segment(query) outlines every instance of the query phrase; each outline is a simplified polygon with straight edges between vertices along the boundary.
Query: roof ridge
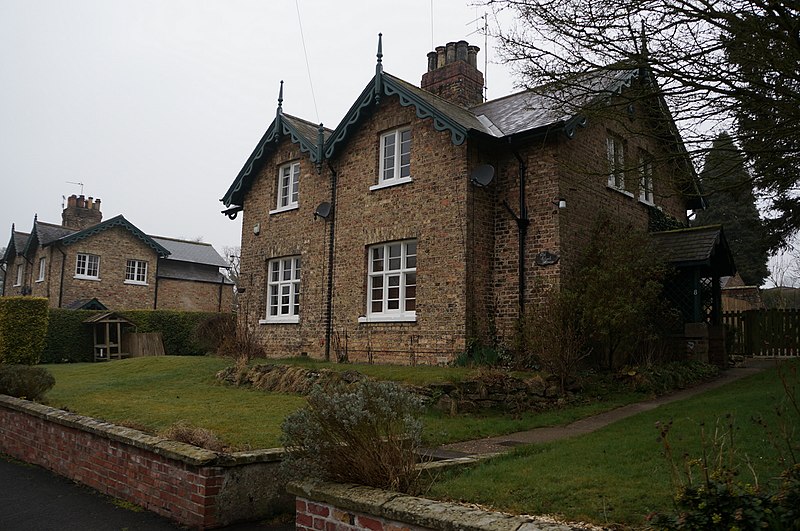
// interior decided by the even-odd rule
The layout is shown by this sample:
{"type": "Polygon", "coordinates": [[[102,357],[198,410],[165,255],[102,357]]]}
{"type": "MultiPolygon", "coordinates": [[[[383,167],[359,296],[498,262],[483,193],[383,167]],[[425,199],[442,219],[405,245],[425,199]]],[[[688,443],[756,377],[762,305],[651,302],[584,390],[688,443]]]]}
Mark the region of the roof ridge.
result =
{"type": "MultiPolygon", "coordinates": [[[[291,119],[300,121],[310,126],[318,128],[320,124],[318,124],[300,117],[284,112],[282,115],[291,119]]],[[[323,125],[323,129],[327,131],[332,133],[333,130],[323,125]]]]}
{"type": "Polygon", "coordinates": [[[160,236],[156,235],[148,235],[149,237],[154,238],[179,242],[184,243],[199,245],[203,245],[213,247],[212,243],[206,242],[200,242],[171,237],[160,236]]]}

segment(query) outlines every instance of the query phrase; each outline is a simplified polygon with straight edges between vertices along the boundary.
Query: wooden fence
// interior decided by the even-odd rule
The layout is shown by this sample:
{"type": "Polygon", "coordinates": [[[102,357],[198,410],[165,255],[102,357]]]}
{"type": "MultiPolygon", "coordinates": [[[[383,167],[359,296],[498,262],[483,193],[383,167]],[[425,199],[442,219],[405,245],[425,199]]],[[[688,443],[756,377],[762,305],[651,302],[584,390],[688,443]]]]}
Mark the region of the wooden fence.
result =
{"type": "Polygon", "coordinates": [[[770,357],[794,357],[800,355],[800,310],[796,309],[780,310],[776,308],[766,310],[751,310],[740,312],[723,312],[723,321],[728,331],[726,339],[729,345],[729,351],[734,354],[770,357]]]}

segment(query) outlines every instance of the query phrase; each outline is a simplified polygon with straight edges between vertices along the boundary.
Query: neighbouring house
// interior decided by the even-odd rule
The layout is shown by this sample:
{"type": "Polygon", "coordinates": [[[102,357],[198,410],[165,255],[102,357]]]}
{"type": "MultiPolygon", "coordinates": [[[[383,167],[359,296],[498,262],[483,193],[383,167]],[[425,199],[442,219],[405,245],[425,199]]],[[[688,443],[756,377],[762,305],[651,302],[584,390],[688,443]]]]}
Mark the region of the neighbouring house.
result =
{"type": "MultiPolygon", "coordinates": [[[[428,54],[428,67],[419,88],[384,71],[379,40],[377,70],[334,131],[283,112],[283,83],[275,117],[221,200],[229,217],[242,216],[240,317],[271,356],[304,355],[381,363],[447,363],[476,343],[509,345],[524,309],[543,302],[545,289],[557,289],[590,238],[589,230],[601,212],[644,230],[687,226],[687,211],[704,206],[695,175],[664,101],[654,97],[626,104],[619,118],[564,113],[556,90],[527,91],[483,102],[483,74],[476,68],[478,48],[462,41],[445,45],[428,54]]],[[[673,265],[688,268],[682,294],[691,293],[704,278],[734,273],[720,227],[711,239],[678,229],[668,238],[674,251],[685,243],[717,258],[673,265]]],[[[611,73],[589,74],[580,82],[605,95],[591,105],[612,100],[627,90],[645,90],[653,76],[644,68],[622,68],[611,73]]],[[[712,313],[694,315],[695,300],[689,300],[687,314],[705,323],[714,319],[712,313]]]]}
{"type": "Polygon", "coordinates": [[[47,298],[52,308],[87,309],[166,309],[196,311],[225,312],[232,310],[233,296],[232,284],[219,269],[230,267],[209,244],[147,235],[121,215],[102,221],[101,200],[72,195],[67,201],[60,225],[39,221],[35,216],[31,233],[23,233],[12,227],[11,239],[2,258],[7,271],[4,287],[4,295],[29,295],[47,298]]]}
{"type": "Polygon", "coordinates": [[[760,310],[765,309],[765,305],[761,295],[761,291],[758,286],[750,285],[746,285],[738,273],[732,276],[723,277],[721,280],[722,296],[722,310],[725,312],[741,312],[749,310],[760,310]]]}

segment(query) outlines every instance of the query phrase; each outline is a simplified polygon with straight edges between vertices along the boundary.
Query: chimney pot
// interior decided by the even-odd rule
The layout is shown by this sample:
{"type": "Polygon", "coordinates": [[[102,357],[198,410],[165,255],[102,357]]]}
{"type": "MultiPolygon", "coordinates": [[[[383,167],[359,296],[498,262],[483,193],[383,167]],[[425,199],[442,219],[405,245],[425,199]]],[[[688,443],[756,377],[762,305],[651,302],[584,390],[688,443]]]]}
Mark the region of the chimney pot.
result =
{"type": "Polygon", "coordinates": [[[99,211],[100,209],[101,204],[101,200],[100,198],[96,198],[94,204],[94,208],[99,211]]]}
{"type": "Polygon", "coordinates": [[[88,199],[87,203],[87,207],[88,209],[92,209],[93,207],[93,197],[89,196],[88,199]]]}
{"type": "Polygon", "coordinates": [[[76,207],[77,198],[78,197],[74,194],[68,197],[67,204],[68,208],[72,208],[76,207]]]}
{"type": "Polygon", "coordinates": [[[456,56],[456,42],[451,42],[446,44],[446,55],[445,64],[451,64],[455,62],[456,56]]]}
{"type": "Polygon", "coordinates": [[[478,46],[472,45],[468,47],[468,56],[467,61],[472,67],[477,68],[477,55],[480,49],[478,46]]]}
{"type": "Polygon", "coordinates": [[[427,71],[429,72],[435,70],[437,67],[437,59],[438,55],[437,52],[433,51],[427,54],[428,62],[428,67],[427,71]]]}
{"type": "Polygon", "coordinates": [[[441,67],[445,66],[446,54],[446,48],[443,46],[439,46],[435,48],[437,55],[437,68],[441,68],[441,67]]]}
{"type": "Polygon", "coordinates": [[[468,42],[463,40],[456,42],[456,60],[467,62],[468,60],[468,42]]]}

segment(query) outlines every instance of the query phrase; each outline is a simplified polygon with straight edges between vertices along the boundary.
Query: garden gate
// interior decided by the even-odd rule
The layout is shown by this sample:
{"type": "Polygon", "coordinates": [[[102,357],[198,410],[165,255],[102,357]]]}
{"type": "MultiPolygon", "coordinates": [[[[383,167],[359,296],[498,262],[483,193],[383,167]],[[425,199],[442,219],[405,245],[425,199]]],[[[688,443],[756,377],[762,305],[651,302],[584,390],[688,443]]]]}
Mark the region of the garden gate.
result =
{"type": "Polygon", "coordinates": [[[770,357],[795,357],[800,355],[800,309],[764,309],[739,312],[723,312],[723,321],[728,332],[726,339],[731,347],[730,352],[734,354],[770,357]]]}

